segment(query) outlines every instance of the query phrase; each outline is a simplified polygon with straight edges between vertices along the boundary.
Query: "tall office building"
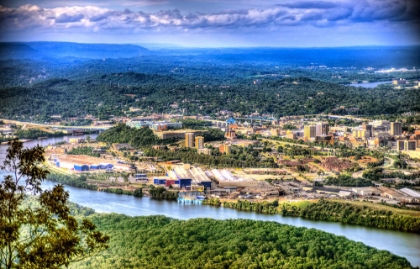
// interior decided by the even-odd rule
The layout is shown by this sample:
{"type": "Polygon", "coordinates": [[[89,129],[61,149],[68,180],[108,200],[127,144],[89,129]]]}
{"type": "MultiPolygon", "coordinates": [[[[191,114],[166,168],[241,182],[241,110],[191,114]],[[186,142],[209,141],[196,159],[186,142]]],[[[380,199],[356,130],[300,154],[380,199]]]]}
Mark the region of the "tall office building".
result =
{"type": "Polygon", "coordinates": [[[391,122],[390,127],[390,134],[396,136],[403,134],[402,133],[402,124],[399,122],[391,122]]]}
{"type": "Polygon", "coordinates": [[[194,133],[186,133],[185,136],[185,145],[186,147],[190,147],[190,148],[194,147],[194,133]]]}
{"type": "Polygon", "coordinates": [[[328,123],[320,122],[316,124],[316,136],[318,136],[327,135],[329,130],[328,125],[328,123]]]}
{"type": "Polygon", "coordinates": [[[199,136],[195,137],[195,147],[198,149],[203,149],[204,147],[204,137],[202,136],[199,136]]]}
{"type": "Polygon", "coordinates": [[[308,125],[304,126],[304,137],[308,139],[313,138],[316,136],[316,127],[312,125],[308,125]]]}

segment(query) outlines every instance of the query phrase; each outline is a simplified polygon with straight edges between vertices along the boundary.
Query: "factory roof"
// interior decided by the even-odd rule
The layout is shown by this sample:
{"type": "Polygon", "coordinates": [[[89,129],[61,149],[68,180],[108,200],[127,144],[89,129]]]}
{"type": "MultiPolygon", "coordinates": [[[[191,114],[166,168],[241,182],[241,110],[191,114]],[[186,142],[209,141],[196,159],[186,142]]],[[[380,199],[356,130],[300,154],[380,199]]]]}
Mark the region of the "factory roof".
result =
{"type": "Polygon", "coordinates": [[[413,197],[420,198],[420,193],[414,190],[407,188],[403,188],[398,191],[402,192],[407,195],[413,197]]]}
{"type": "Polygon", "coordinates": [[[173,170],[178,177],[178,178],[183,179],[190,179],[191,177],[186,169],[182,168],[184,167],[175,166],[173,169],[173,170]]]}

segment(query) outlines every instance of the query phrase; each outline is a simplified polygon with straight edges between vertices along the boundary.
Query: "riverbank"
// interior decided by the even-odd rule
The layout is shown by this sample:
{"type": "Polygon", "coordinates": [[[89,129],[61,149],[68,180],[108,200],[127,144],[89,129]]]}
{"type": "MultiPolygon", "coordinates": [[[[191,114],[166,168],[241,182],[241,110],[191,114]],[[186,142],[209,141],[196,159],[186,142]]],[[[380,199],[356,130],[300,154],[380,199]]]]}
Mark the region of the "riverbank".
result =
{"type": "MultiPolygon", "coordinates": [[[[277,199],[272,201],[251,201],[245,200],[227,201],[223,201],[213,198],[202,201],[204,205],[220,206],[237,210],[268,214],[281,214],[282,216],[299,217],[307,219],[328,221],[386,229],[417,233],[420,233],[420,211],[407,210],[394,208],[388,206],[366,202],[362,202],[326,199],[314,200],[304,200],[297,202],[281,202],[277,199]]],[[[48,176],[48,180],[76,187],[118,194],[132,195],[138,197],[144,197],[143,188],[133,186],[129,189],[125,186],[100,186],[90,183],[86,180],[86,176],[80,174],[79,176],[53,173],[48,176]]],[[[153,188],[152,197],[162,199],[175,200],[176,198],[172,192],[169,196],[164,194],[160,188],[153,188]]]]}
{"type": "MultiPolygon", "coordinates": [[[[410,233],[386,229],[379,229],[366,226],[345,224],[338,222],[332,222],[306,219],[298,217],[284,217],[280,214],[270,214],[258,213],[250,211],[244,211],[223,207],[179,203],[167,200],[153,199],[148,197],[138,198],[133,196],[116,194],[90,190],[69,186],[65,186],[65,190],[69,191],[71,201],[81,205],[95,209],[99,213],[114,213],[123,214],[129,216],[143,216],[164,215],[168,217],[181,220],[185,220],[201,218],[224,219],[243,219],[260,220],[274,222],[291,225],[297,227],[303,227],[317,229],[360,242],[375,248],[389,251],[397,255],[407,258],[413,266],[420,266],[420,258],[418,254],[420,250],[420,234],[416,233],[410,233]]],[[[41,184],[43,189],[51,189],[56,183],[49,181],[45,181],[41,184]]]]}
{"type": "Polygon", "coordinates": [[[417,233],[420,233],[420,212],[416,211],[397,209],[382,205],[373,204],[369,202],[355,203],[357,202],[348,202],[341,200],[331,200],[321,199],[317,201],[284,202],[280,203],[276,200],[271,202],[267,201],[261,202],[256,202],[245,200],[239,200],[235,202],[223,201],[213,198],[204,201],[203,204],[215,206],[219,206],[244,211],[249,211],[268,214],[280,214],[284,216],[299,217],[307,219],[337,222],[378,228],[417,233]]]}
{"type": "Polygon", "coordinates": [[[118,186],[106,187],[100,186],[87,182],[86,177],[83,175],[75,176],[77,175],[71,175],[55,173],[52,173],[47,176],[47,180],[54,182],[71,186],[90,190],[94,190],[111,193],[129,195],[137,197],[143,197],[143,188],[136,188],[128,190],[122,187],[118,186]]]}

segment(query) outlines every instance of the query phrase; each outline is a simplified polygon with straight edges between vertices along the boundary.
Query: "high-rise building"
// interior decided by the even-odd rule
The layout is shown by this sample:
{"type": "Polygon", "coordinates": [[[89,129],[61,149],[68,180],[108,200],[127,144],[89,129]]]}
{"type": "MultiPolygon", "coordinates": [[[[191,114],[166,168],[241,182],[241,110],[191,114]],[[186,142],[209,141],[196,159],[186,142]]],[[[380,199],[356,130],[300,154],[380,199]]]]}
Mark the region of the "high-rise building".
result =
{"type": "Polygon", "coordinates": [[[198,149],[203,149],[204,147],[204,137],[202,136],[199,136],[195,137],[195,147],[198,149]]]}
{"type": "Polygon", "coordinates": [[[186,133],[185,136],[185,145],[186,147],[190,147],[190,148],[194,147],[194,133],[186,133]]]}
{"type": "Polygon", "coordinates": [[[227,144],[221,144],[219,147],[219,152],[222,153],[226,153],[224,154],[229,155],[231,152],[231,145],[227,144]]]}
{"type": "Polygon", "coordinates": [[[320,122],[316,124],[316,136],[318,136],[327,135],[328,133],[328,123],[320,122]]]}
{"type": "Polygon", "coordinates": [[[402,133],[402,124],[399,122],[391,122],[390,127],[390,134],[396,136],[403,134],[402,133]]]}
{"type": "Polygon", "coordinates": [[[308,125],[304,126],[304,137],[308,139],[313,138],[316,136],[316,127],[312,125],[308,125]]]}
{"type": "Polygon", "coordinates": [[[373,126],[369,124],[363,123],[362,128],[365,130],[367,137],[372,137],[373,133],[373,126]]]}

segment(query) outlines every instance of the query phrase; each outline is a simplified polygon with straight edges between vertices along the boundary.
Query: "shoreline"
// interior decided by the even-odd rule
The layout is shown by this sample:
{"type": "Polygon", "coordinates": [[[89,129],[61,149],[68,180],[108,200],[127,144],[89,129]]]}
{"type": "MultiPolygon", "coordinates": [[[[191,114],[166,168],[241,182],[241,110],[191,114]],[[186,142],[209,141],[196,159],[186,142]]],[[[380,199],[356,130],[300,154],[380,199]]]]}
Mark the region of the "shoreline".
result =
{"type": "MultiPolygon", "coordinates": [[[[334,199],[322,199],[314,201],[304,200],[294,202],[274,200],[272,201],[224,200],[211,198],[203,200],[202,205],[207,205],[217,207],[231,208],[240,211],[245,211],[266,214],[279,215],[291,217],[299,217],[304,219],[324,221],[361,226],[389,230],[401,231],[411,233],[420,233],[420,217],[412,211],[403,209],[398,209],[382,205],[376,205],[369,202],[355,202],[341,201],[334,199]],[[343,211],[347,212],[344,215],[343,211]]],[[[125,190],[122,188],[100,188],[96,185],[90,184],[85,181],[79,181],[73,178],[68,180],[60,179],[56,180],[46,179],[46,180],[79,188],[133,196],[141,198],[146,197],[153,199],[160,199],[149,196],[143,195],[143,188],[139,188],[135,190],[125,190]]],[[[176,200],[163,198],[163,200],[176,201],[176,200]]],[[[64,175],[66,178],[70,175],[64,175]]]]}

